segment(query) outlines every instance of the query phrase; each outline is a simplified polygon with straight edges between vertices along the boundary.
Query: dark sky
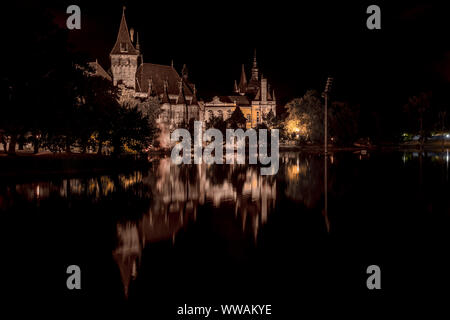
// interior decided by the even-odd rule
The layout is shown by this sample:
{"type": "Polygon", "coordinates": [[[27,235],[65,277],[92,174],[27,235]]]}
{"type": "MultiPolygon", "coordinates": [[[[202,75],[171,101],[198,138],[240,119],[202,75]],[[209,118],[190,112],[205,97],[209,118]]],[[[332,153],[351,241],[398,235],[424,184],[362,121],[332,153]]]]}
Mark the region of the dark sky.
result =
{"type": "Polygon", "coordinates": [[[70,4],[79,4],[82,14],[82,30],[71,32],[70,38],[76,48],[88,52],[92,58],[97,58],[105,67],[109,68],[109,53],[115,41],[123,6],[125,3],[128,26],[139,32],[145,62],[169,64],[173,58],[176,68],[180,71],[184,62],[188,65],[192,81],[196,83],[202,97],[218,94],[230,94],[234,80],[239,79],[241,64],[245,63],[249,74],[254,48],[256,49],[260,69],[275,88],[277,96],[282,104],[292,98],[302,96],[308,88],[322,90],[327,76],[331,74],[335,77],[334,99],[346,99],[371,108],[382,107],[404,102],[407,96],[427,89],[446,90],[450,81],[450,44],[448,11],[440,4],[425,4],[412,1],[364,1],[350,3],[341,1],[228,1],[188,2],[178,3],[174,1],[73,1],[36,2],[32,5],[45,6],[54,13],[58,22],[64,27],[66,18],[65,9],[70,4]],[[382,30],[367,30],[366,25],[366,7],[371,4],[378,4],[381,8],[382,30]]]}

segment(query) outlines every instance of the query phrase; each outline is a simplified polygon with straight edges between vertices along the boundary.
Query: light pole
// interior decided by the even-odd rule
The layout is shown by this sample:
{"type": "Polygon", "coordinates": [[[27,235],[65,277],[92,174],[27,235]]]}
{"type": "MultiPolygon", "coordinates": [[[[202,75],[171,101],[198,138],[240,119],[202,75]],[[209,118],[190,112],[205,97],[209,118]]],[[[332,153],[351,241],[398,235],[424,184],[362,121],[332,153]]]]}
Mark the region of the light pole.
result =
{"type": "Polygon", "coordinates": [[[327,117],[328,101],[329,93],[334,78],[328,77],[326,84],[325,89],[322,95],[325,99],[324,130],[324,192],[325,198],[324,215],[326,227],[328,233],[330,230],[330,226],[328,216],[328,183],[327,160],[327,156],[328,150],[327,137],[328,133],[327,126],[327,117]]]}
{"type": "Polygon", "coordinates": [[[328,151],[327,134],[328,136],[327,124],[328,120],[327,119],[328,101],[329,93],[331,89],[332,81],[333,83],[333,78],[328,76],[326,84],[325,89],[322,95],[324,97],[325,101],[324,128],[324,148],[325,155],[326,157],[328,151]]]}

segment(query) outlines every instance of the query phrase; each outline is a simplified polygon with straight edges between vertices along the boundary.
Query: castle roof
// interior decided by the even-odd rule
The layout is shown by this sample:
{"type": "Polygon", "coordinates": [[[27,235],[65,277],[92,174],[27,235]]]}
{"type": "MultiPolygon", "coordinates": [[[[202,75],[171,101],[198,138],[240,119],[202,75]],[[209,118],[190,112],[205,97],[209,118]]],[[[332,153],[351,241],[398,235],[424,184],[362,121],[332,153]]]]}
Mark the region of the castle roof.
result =
{"type": "Polygon", "coordinates": [[[250,101],[246,96],[238,95],[232,95],[228,96],[216,96],[209,102],[207,102],[207,104],[212,105],[217,104],[219,107],[221,103],[226,104],[233,104],[235,103],[242,106],[245,105],[250,105],[250,101]]]}
{"type": "Polygon", "coordinates": [[[248,97],[240,95],[233,95],[228,97],[232,102],[236,102],[239,105],[250,105],[250,99],[249,101],[248,97]]]}
{"type": "MultiPolygon", "coordinates": [[[[138,83],[137,87],[140,92],[148,92],[148,87],[149,83],[148,79],[152,79],[153,86],[153,90],[159,95],[164,93],[164,81],[167,81],[167,94],[174,95],[179,95],[179,85],[181,78],[175,69],[170,66],[148,63],[143,63],[138,67],[136,74],[136,80],[138,83]]],[[[185,95],[190,96],[193,94],[192,89],[183,80],[183,91],[185,95]]]]}
{"type": "Polygon", "coordinates": [[[132,43],[128,29],[125,17],[125,7],[123,10],[122,17],[117,37],[116,42],[110,54],[114,54],[135,55],[140,53],[135,49],[135,48],[132,43]]]}
{"type": "Polygon", "coordinates": [[[110,81],[112,81],[112,78],[98,62],[97,59],[96,61],[90,62],[88,64],[94,71],[93,75],[94,74],[96,76],[100,76],[110,81]]]}

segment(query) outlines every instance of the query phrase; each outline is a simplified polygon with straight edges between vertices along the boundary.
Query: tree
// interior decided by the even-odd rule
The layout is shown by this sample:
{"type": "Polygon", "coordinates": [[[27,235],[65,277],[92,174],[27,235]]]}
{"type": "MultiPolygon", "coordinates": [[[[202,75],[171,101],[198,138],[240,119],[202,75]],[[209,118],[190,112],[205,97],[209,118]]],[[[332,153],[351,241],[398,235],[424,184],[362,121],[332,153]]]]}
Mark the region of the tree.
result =
{"type": "Polygon", "coordinates": [[[275,126],[277,124],[277,120],[275,115],[271,108],[270,110],[267,114],[263,114],[263,120],[266,125],[270,128],[275,126]]]}
{"type": "Polygon", "coordinates": [[[112,136],[113,124],[120,112],[121,107],[118,101],[118,88],[113,85],[110,81],[102,77],[96,76],[92,76],[88,78],[89,88],[88,94],[86,98],[86,102],[89,119],[87,119],[90,127],[83,141],[88,136],[94,135],[96,139],[97,149],[98,155],[102,154],[103,144],[111,139],[112,136]]]}
{"type": "Polygon", "coordinates": [[[81,55],[70,52],[67,40],[67,30],[59,28],[45,11],[38,6],[31,10],[22,11],[15,8],[8,12],[12,15],[2,19],[6,27],[1,29],[6,30],[17,21],[22,21],[13,32],[6,33],[3,41],[15,50],[5,50],[7,63],[2,70],[0,106],[1,110],[0,127],[10,139],[9,152],[14,155],[18,140],[31,134],[31,139],[36,153],[47,138],[47,144],[55,145],[58,149],[62,143],[68,152],[73,141],[74,130],[81,128],[76,121],[77,108],[80,104],[81,92],[86,88],[82,68],[85,64],[85,60],[81,55]],[[19,17],[13,15],[20,12],[19,17]]]}
{"type": "Polygon", "coordinates": [[[314,90],[308,90],[302,98],[297,98],[290,101],[286,106],[288,114],[285,125],[292,134],[298,134],[306,137],[306,139],[315,143],[323,141],[323,115],[324,111],[319,93],[314,90]]]}
{"type": "Polygon", "coordinates": [[[206,129],[214,128],[220,130],[224,136],[226,134],[227,122],[222,119],[224,118],[220,116],[216,116],[212,114],[211,114],[208,120],[205,125],[206,127],[206,129]]]}
{"type": "Polygon", "coordinates": [[[115,156],[119,155],[125,151],[141,153],[149,147],[151,140],[151,133],[152,129],[150,127],[148,117],[143,115],[141,111],[138,110],[138,106],[125,103],[124,105],[120,107],[113,120],[112,126],[111,141],[113,148],[114,148],[113,153],[115,156]]]}
{"type": "MultiPolygon", "coordinates": [[[[160,133],[160,129],[157,125],[157,120],[161,112],[161,108],[160,101],[158,97],[150,97],[144,102],[139,105],[139,110],[142,112],[143,116],[147,117],[149,125],[149,138],[152,144],[154,144],[160,133]]],[[[190,123],[191,121],[193,119],[190,119],[190,123]]]]}
{"type": "Polygon", "coordinates": [[[227,125],[228,128],[235,129],[242,128],[243,130],[246,126],[247,120],[241,110],[239,106],[237,106],[231,115],[226,121],[227,125]]]}
{"type": "Polygon", "coordinates": [[[432,94],[431,92],[421,92],[420,94],[410,97],[404,107],[404,111],[408,113],[410,121],[409,124],[409,129],[416,133],[418,133],[420,137],[420,143],[422,148],[426,138],[430,132],[430,125],[429,121],[427,121],[430,115],[432,94]]]}
{"type": "Polygon", "coordinates": [[[329,109],[328,117],[329,132],[330,136],[334,138],[335,143],[341,145],[350,144],[354,142],[358,136],[359,130],[359,106],[351,104],[347,102],[336,102],[338,101],[332,103],[329,109]]]}

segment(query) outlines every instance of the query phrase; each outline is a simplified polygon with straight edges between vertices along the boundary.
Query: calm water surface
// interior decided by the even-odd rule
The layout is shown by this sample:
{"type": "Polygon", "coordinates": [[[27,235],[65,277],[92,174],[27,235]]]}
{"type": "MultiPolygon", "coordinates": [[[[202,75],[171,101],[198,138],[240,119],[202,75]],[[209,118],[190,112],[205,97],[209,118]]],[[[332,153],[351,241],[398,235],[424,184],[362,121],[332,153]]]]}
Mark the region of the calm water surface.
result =
{"type": "Polygon", "coordinates": [[[177,306],[186,303],[198,304],[251,303],[272,304],[279,314],[290,314],[299,304],[313,302],[324,304],[344,297],[374,299],[374,294],[366,289],[366,267],[374,263],[381,267],[383,292],[376,299],[403,294],[420,295],[446,285],[448,278],[448,252],[450,236],[450,208],[449,153],[375,153],[364,155],[357,153],[336,153],[328,158],[328,213],[324,209],[324,156],[292,152],[280,154],[280,169],[276,176],[261,176],[258,166],[232,165],[205,165],[175,166],[170,163],[170,158],[156,159],[149,170],[110,175],[69,178],[53,178],[43,181],[0,181],[0,209],[3,255],[7,287],[23,300],[27,292],[35,300],[70,302],[104,302],[128,306],[147,306],[149,314],[174,314],[177,306]],[[72,264],[80,265],[82,272],[82,290],[75,292],[65,289],[66,267],[72,264]]]}

